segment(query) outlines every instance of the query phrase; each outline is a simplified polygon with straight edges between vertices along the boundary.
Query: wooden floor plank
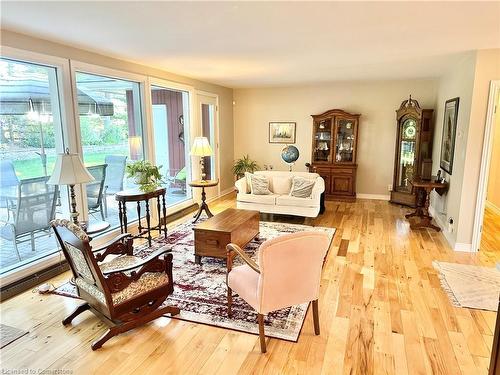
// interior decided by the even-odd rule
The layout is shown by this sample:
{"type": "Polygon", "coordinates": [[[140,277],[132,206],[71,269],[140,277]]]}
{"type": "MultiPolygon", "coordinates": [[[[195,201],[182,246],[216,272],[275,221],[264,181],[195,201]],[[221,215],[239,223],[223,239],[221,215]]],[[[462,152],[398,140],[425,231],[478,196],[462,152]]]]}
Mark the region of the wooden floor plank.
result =
{"type": "MultiPolygon", "coordinates": [[[[358,200],[352,203],[326,201],[326,213],[307,223],[338,228],[324,266],[319,300],[321,336],[313,335],[312,311],[308,311],[298,343],[267,338],[268,353],[261,355],[258,336],[167,318],[161,318],[147,325],[114,338],[97,351],[92,351],[89,344],[107,329],[92,313],[85,313],[76,318],[71,326],[63,327],[60,322],[80,301],[53,295],[40,296],[29,291],[0,304],[2,323],[30,331],[27,335],[1,350],[2,369],[68,370],[75,374],[134,374],[138,373],[201,374],[415,374],[487,374],[496,312],[463,309],[452,306],[441,287],[438,275],[432,266],[433,260],[479,265],[494,266],[495,256],[488,254],[467,254],[451,251],[441,233],[426,230],[412,231],[403,216],[409,209],[382,201],[358,200]]],[[[230,194],[209,204],[214,214],[235,205],[235,195],[230,194]]],[[[59,285],[69,279],[69,272],[54,278],[51,283],[59,285]]]]}

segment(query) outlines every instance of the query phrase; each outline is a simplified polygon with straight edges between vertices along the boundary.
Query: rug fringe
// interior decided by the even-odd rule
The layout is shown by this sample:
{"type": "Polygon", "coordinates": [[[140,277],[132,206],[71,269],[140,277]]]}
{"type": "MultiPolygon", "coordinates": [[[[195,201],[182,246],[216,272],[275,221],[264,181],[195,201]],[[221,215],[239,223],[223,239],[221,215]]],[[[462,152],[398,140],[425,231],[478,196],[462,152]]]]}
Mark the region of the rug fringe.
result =
{"type": "Polygon", "coordinates": [[[442,289],[447,294],[450,301],[453,306],[458,307],[463,307],[458,300],[453,292],[441,270],[441,269],[437,261],[433,261],[432,264],[434,268],[438,271],[438,275],[442,289]]]}

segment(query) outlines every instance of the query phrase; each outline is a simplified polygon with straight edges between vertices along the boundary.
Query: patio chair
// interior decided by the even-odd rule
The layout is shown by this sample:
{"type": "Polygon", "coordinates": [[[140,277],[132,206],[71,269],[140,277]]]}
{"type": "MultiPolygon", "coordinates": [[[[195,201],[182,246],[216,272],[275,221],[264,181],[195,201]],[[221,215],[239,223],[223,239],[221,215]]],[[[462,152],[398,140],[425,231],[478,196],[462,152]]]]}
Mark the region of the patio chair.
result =
{"type": "Polygon", "coordinates": [[[179,313],[179,308],[171,306],[162,306],[167,297],[173,292],[172,261],[172,255],[166,246],[152,253],[146,258],[142,259],[133,255],[133,240],[131,235],[127,233],[118,236],[106,244],[98,248],[91,248],[87,234],[79,226],[72,223],[68,220],[53,220],[52,226],[65,257],[71,269],[78,294],[85,302],[61,322],[66,326],[78,315],[86,310],[90,310],[111,327],[97,340],[91,344],[92,351],[98,349],[107,341],[117,335],[139,326],[168,313],[175,315],[179,313]],[[107,262],[102,262],[111,254],[118,256],[107,262]]]}
{"type": "Polygon", "coordinates": [[[257,264],[239,247],[235,244],[231,243],[227,245],[227,279],[228,315],[231,316],[232,298],[232,291],[236,292],[244,300],[257,311],[261,352],[266,353],[266,346],[264,328],[264,315],[276,310],[312,301],[314,326],[315,335],[320,335],[318,302],[322,265],[330,244],[330,240],[327,234],[322,232],[305,231],[285,235],[265,241],[259,248],[257,264]],[[234,255],[239,255],[246,264],[232,268],[234,255]]]}
{"type": "MultiPolygon", "coordinates": [[[[12,205],[12,201],[10,201],[7,197],[15,195],[19,184],[19,180],[15,172],[14,166],[11,160],[0,160],[0,208],[7,208],[12,205]]],[[[10,218],[10,214],[7,210],[8,216],[7,220],[11,219],[10,218]]]]}
{"type": "Polygon", "coordinates": [[[187,176],[185,167],[180,170],[169,170],[169,173],[167,175],[168,188],[171,189],[170,193],[173,194],[185,195],[187,190],[186,182],[187,176]],[[169,175],[174,171],[174,176],[169,175]]]}
{"type": "Polygon", "coordinates": [[[0,229],[0,236],[5,239],[12,241],[19,260],[22,260],[17,245],[23,242],[30,241],[32,251],[35,251],[35,234],[42,232],[49,236],[51,235],[50,228],[50,223],[55,217],[55,213],[56,201],[58,193],[58,186],[54,185],[47,185],[47,181],[49,177],[39,177],[21,180],[18,185],[16,194],[13,196],[6,196],[5,198],[11,201],[12,205],[8,209],[12,216],[0,229]]]}
{"type": "Polygon", "coordinates": [[[106,192],[106,188],[105,184],[107,164],[104,164],[88,167],[87,168],[88,172],[94,177],[95,181],[91,182],[86,185],[87,199],[87,205],[90,213],[100,211],[102,219],[103,221],[107,216],[107,208],[103,201],[103,197],[105,197],[106,192]]]}
{"type": "Polygon", "coordinates": [[[123,190],[123,186],[125,171],[127,156],[113,155],[105,155],[105,164],[107,164],[106,174],[105,181],[105,187],[107,185],[106,194],[110,195],[114,195],[118,192],[123,190]]]}

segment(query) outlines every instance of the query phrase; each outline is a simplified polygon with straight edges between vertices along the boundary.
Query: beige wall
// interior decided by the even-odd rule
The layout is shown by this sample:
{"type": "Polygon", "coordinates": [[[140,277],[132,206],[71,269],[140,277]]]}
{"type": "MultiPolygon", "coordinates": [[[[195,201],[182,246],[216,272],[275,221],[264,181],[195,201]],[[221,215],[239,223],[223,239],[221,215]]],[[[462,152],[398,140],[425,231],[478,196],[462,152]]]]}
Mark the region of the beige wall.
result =
{"type": "Polygon", "coordinates": [[[235,148],[234,157],[238,158],[247,153],[261,165],[272,164],[276,170],[284,170],[288,168],[280,159],[280,151],[283,145],[268,143],[268,129],[270,121],[292,121],[297,122],[296,143],[301,155],[293,170],[306,170],[304,164],[311,161],[312,114],[317,114],[335,108],[361,114],[359,133],[358,153],[357,192],[363,194],[388,195],[387,185],[392,184],[396,130],[395,111],[409,95],[418,100],[423,108],[435,108],[437,82],[433,80],[399,80],[397,81],[353,82],[342,82],[327,84],[293,87],[250,89],[234,89],[235,148]]]}
{"type": "Polygon", "coordinates": [[[466,155],[467,138],[471,108],[476,58],[476,53],[470,53],[452,67],[448,73],[439,80],[436,108],[436,122],[433,152],[433,174],[436,174],[440,167],[440,158],[445,102],[456,97],[460,97],[455,146],[455,150],[452,176],[444,174],[449,184],[449,191],[441,197],[433,192],[431,204],[435,210],[434,216],[444,227],[443,233],[453,247],[455,246],[459,216],[466,155]],[[445,224],[449,218],[453,218],[455,228],[453,232],[448,232],[445,224]]]}
{"type": "Polygon", "coordinates": [[[470,123],[467,144],[467,155],[464,174],[466,177],[463,184],[461,203],[461,211],[458,230],[457,242],[468,244],[472,242],[472,237],[478,187],[483,144],[490,85],[491,80],[500,80],[500,49],[494,50],[483,50],[477,51],[477,55],[471,111],[470,123]]]}
{"type": "Polygon", "coordinates": [[[1,45],[79,61],[83,62],[132,73],[155,77],[192,86],[196,89],[213,93],[219,95],[219,113],[220,121],[219,125],[220,153],[220,158],[221,170],[220,177],[221,191],[233,187],[233,179],[231,169],[233,161],[233,142],[234,138],[233,129],[233,108],[232,104],[233,96],[233,91],[232,89],[174,74],[161,70],[98,54],[64,45],[5,30],[1,30],[0,35],[1,45]]]}
{"type": "Polygon", "coordinates": [[[444,113],[444,103],[448,99],[460,96],[460,104],[454,162],[453,175],[447,177],[450,183],[449,193],[441,197],[434,195],[432,205],[437,212],[438,220],[445,224],[447,218],[454,217],[455,230],[452,234],[445,229],[444,234],[454,249],[469,249],[472,242],[472,236],[478,187],[489,90],[491,80],[500,79],[500,50],[495,50],[481,50],[471,53],[457,64],[439,82],[437,98],[437,123],[438,127],[434,141],[434,166],[436,170],[439,165],[439,152],[441,145],[442,124],[444,113]]]}
{"type": "Polygon", "coordinates": [[[500,94],[497,103],[497,111],[495,117],[493,133],[492,152],[491,154],[487,194],[487,201],[495,206],[500,210],[500,94]]]}

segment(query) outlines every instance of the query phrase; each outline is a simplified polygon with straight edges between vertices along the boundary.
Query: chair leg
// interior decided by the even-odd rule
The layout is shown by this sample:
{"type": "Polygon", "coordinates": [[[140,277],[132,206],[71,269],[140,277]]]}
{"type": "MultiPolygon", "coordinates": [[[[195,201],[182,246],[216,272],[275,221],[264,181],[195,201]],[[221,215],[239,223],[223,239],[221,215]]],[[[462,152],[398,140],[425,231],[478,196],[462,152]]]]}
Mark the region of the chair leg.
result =
{"type": "Polygon", "coordinates": [[[101,348],[103,344],[113,337],[122,332],[120,331],[119,326],[116,326],[109,328],[98,340],[94,341],[91,345],[91,349],[95,351],[96,350],[101,348]]]}
{"type": "Polygon", "coordinates": [[[90,309],[90,305],[88,303],[84,303],[76,308],[69,316],[65,318],[62,322],[63,325],[67,325],[71,323],[74,318],[83,312],[88,310],[90,309]]]}
{"type": "Polygon", "coordinates": [[[104,215],[107,219],[108,214],[107,203],[107,195],[105,194],[103,199],[104,205],[104,215]]]}
{"type": "Polygon", "coordinates": [[[17,254],[19,261],[23,261],[22,260],[19,250],[17,243],[17,240],[14,234],[13,246],[17,254]]]}
{"type": "Polygon", "coordinates": [[[101,201],[100,207],[100,211],[101,217],[103,221],[105,220],[104,209],[103,204],[101,201]]]}
{"type": "Polygon", "coordinates": [[[264,318],[263,314],[258,314],[259,334],[261,350],[262,353],[266,353],[266,346],[264,328],[264,318]]]}
{"type": "Polygon", "coordinates": [[[113,337],[130,330],[136,328],[153,320],[160,317],[169,312],[172,316],[180,313],[180,308],[173,306],[168,306],[164,308],[158,309],[146,315],[141,317],[134,320],[128,321],[115,326],[110,327],[102,336],[91,345],[92,350],[96,350],[102,347],[103,344],[113,337]]]}
{"type": "Polygon", "coordinates": [[[228,287],[227,288],[227,311],[228,317],[231,317],[232,315],[232,289],[228,287]]]}
{"type": "Polygon", "coordinates": [[[34,234],[32,231],[30,234],[30,238],[31,248],[34,253],[35,251],[35,247],[34,234]]]}
{"type": "Polygon", "coordinates": [[[314,300],[313,302],[312,300],[313,311],[314,329],[316,335],[320,335],[320,328],[319,317],[318,304],[318,300],[314,300]]]}

